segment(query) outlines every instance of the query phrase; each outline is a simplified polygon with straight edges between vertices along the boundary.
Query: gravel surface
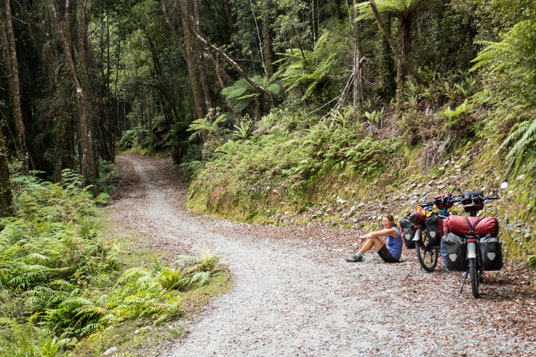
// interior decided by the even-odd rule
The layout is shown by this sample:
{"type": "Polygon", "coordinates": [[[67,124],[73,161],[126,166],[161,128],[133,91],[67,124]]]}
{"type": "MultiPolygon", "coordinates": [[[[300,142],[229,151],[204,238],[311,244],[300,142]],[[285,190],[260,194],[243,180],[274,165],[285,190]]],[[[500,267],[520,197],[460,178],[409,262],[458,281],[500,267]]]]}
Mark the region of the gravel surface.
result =
{"type": "Polygon", "coordinates": [[[375,253],[366,253],[364,263],[346,263],[343,258],[353,249],[358,231],[333,229],[320,225],[293,227],[271,227],[229,223],[193,214],[184,209],[188,186],[183,183],[170,168],[170,161],[153,159],[135,155],[117,157],[117,167],[124,177],[120,193],[110,208],[114,219],[148,237],[147,245],[179,255],[186,253],[200,255],[206,250],[221,256],[221,262],[228,266],[236,281],[230,292],[216,299],[186,326],[189,333],[163,354],[167,356],[336,356],[375,355],[502,355],[531,356],[536,354],[534,331],[524,332],[523,327],[512,328],[511,319],[526,317],[532,322],[536,308],[534,296],[530,294],[516,298],[508,296],[509,282],[499,281],[494,286],[482,285],[482,299],[474,300],[467,285],[462,294],[458,293],[462,280],[459,273],[447,273],[438,270],[429,274],[421,270],[413,252],[404,250],[401,264],[384,264],[375,253]]]}

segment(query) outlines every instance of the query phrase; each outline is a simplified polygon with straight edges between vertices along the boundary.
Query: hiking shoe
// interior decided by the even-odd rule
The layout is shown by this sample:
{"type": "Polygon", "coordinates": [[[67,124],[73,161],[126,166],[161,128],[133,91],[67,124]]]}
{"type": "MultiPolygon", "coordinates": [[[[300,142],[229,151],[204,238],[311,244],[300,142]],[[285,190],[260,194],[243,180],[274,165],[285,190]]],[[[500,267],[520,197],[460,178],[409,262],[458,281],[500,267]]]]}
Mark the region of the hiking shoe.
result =
{"type": "Polygon", "coordinates": [[[363,260],[363,256],[361,255],[362,256],[352,255],[354,254],[347,256],[345,259],[346,262],[362,262],[363,260]]]}

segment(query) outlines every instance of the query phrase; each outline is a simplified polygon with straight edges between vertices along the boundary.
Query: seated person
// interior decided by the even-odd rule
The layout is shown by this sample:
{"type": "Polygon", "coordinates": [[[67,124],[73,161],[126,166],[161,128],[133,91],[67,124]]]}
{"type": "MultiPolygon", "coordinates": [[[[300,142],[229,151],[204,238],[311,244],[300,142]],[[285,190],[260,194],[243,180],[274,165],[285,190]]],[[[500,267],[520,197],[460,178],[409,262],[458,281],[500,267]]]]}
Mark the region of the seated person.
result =
{"type": "Polygon", "coordinates": [[[357,253],[350,255],[344,259],[348,262],[363,262],[363,253],[364,253],[370,250],[374,247],[376,251],[383,260],[388,263],[394,263],[399,262],[403,243],[399,228],[395,224],[394,219],[392,215],[387,215],[382,217],[382,223],[385,229],[371,232],[358,238],[359,243],[365,242],[357,253]],[[383,237],[387,237],[387,244],[382,239],[383,237]]]}

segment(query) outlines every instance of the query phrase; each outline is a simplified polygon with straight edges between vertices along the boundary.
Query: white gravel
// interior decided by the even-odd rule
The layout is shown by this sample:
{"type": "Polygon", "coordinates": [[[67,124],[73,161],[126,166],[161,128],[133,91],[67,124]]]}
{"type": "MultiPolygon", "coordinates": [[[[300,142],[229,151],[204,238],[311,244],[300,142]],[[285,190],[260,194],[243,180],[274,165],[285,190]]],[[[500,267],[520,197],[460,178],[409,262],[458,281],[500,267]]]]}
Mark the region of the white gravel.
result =
{"type": "Polygon", "coordinates": [[[154,239],[175,239],[199,256],[206,249],[222,256],[221,262],[227,265],[234,276],[235,282],[230,292],[217,298],[187,325],[188,333],[165,356],[348,356],[371,355],[439,355],[444,356],[467,355],[483,356],[494,355],[536,355],[536,344],[506,331],[495,330],[490,322],[495,318],[493,305],[482,306],[470,296],[470,288],[458,295],[461,277],[443,272],[426,273],[419,269],[418,263],[407,255],[400,264],[384,264],[374,252],[366,254],[364,263],[348,264],[343,259],[346,253],[339,248],[332,248],[287,236],[278,239],[262,234],[267,228],[239,225],[198,216],[184,211],[174,200],[178,196],[170,188],[155,181],[148,172],[154,169],[149,161],[124,158],[133,164],[145,187],[145,197],[134,204],[135,198],[118,201],[114,209],[131,220],[138,230],[154,239]]]}

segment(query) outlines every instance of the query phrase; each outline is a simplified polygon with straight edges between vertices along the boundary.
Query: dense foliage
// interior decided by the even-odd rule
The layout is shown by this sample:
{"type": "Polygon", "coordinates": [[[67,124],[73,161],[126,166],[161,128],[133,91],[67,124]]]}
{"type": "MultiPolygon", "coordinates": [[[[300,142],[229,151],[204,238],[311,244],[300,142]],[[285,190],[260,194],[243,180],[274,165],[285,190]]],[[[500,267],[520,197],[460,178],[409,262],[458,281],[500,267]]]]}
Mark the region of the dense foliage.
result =
{"type": "Polygon", "coordinates": [[[5,355],[53,355],[76,346],[82,337],[98,340],[102,331],[129,319],[138,319],[145,316],[157,323],[180,315],[182,311],[182,292],[206,285],[215,273],[218,258],[208,255],[202,258],[185,257],[172,268],[156,261],[152,268],[132,267],[124,272],[119,262],[120,247],[103,243],[99,238],[98,229],[92,217],[96,210],[95,203],[88,189],[82,189],[83,178],[69,171],[64,171],[60,182],[56,184],[41,181],[31,176],[18,176],[14,178],[16,217],[1,220],[0,245],[0,354],[5,355]]]}

